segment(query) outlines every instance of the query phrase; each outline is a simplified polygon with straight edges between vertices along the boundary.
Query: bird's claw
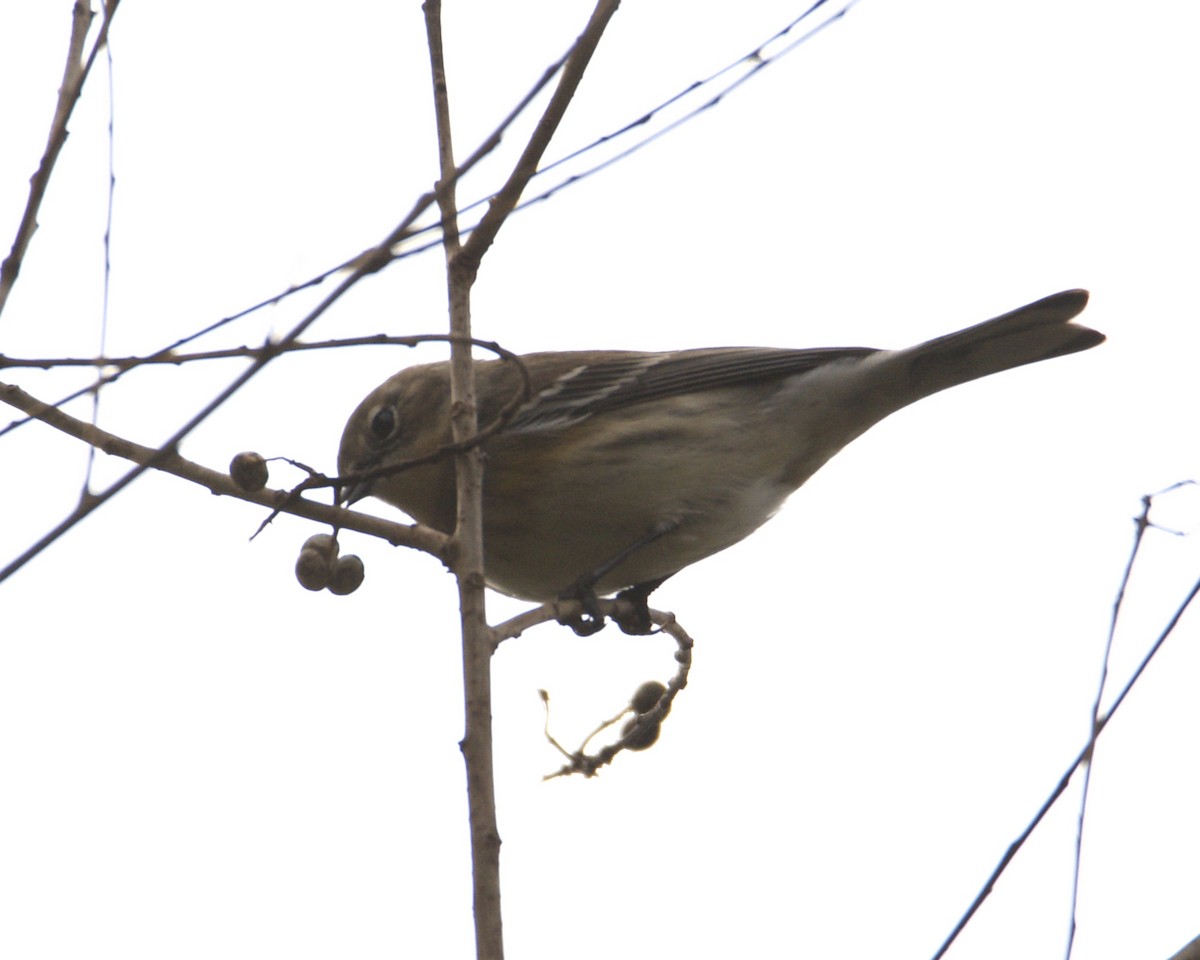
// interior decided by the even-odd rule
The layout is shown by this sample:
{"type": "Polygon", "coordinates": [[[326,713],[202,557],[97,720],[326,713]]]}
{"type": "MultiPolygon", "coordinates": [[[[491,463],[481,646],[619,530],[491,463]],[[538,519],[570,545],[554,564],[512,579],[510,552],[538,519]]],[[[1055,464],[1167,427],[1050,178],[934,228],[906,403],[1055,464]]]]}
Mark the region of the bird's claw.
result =
{"type": "MultiPolygon", "coordinates": [[[[617,594],[615,600],[627,602],[629,609],[611,618],[626,635],[649,635],[655,631],[648,604],[648,596],[666,577],[628,587],[617,594]]],[[[603,629],[607,618],[600,608],[593,584],[587,579],[582,579],[559,597],[564,600],[576,600],[582,605],[582,611],[568,616],[560,616],[558,622],[569,627],[579,636],[591,636],[603,629]]]]}
{"type": "Polygon", "coordinates": [[[559,596],[561,600],[577,600],[583,609],[579,612],[558,618],[559,623],[569,627],[579,636],[591,636],[603,629],[607,619],[599,608],[599,602],[592,584],[584,580],[580,580],[572,587],[559,596]]]}

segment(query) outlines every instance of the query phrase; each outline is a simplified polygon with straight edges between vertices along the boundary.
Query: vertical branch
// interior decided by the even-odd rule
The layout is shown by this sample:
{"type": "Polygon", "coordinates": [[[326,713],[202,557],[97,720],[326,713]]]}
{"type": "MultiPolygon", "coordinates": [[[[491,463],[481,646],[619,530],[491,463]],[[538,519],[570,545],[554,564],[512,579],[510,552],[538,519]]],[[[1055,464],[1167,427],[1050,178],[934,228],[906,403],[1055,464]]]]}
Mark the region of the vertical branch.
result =
{"type": "MultiPolygon", "coordinates": [[[[103,238],[103,262],[104,266],[102,300],[98,355],[103,356],[107,354],[109,309],[111,298],[111,247],[115,189],[114,147],[115,131],[115,87],[111,44],[105,43],[108,98],[107,148],[108,156],[108,183],[105,228],[103,238]]],[[[83,489],[84,496],[90,490],[95,462],[96,448],[89,444],[83,489]]],[[[101,391],[97,389],[92,392],[92,425],[98,427],[101,391]]]]}
{"type": "MultiPolygon", "coordinates": [[[[459,589],[466,723],[461,747],[466,764],[473,873],[473,898],[477,960],[503,960],[499,875],[500,839],[495,810],[490,671],[494,639],[486,620],[482,540],[483,452],[476,446],[456,456],[457,520],[451,547],[459,589]]],[[[575,91],[609,19],[620,0],[599,0],[588,24],[564,62],[559,83],[516,166],[465,247],[460,244],[454,188],[461,171],[455,169],[440,20],[441,0],[426,0],[423,4],[430,55],[441,175],[436,193],[444,232],[451,336],[451,420],[454,442],[461,443],[475,436],[477,428],[474,370],[469,339],[471,335],[470,294],[482,258],[534,172],[575,91]]]]}
{"type": "MultiPolygon", "coordinates": [[[[462,633],[465,731],[461,746],[466,768],[473,875],[473,904],[477,960],[503,960],[503,947],[499,868],[500,839],[495,808],[491,697],[491,654],[494,646],[486,618],[482,544],[482,453],[476,446],[456,456],[457,518],[453,546],[460,601],[460,623],[462,633]]],[[[455,193],[456,168],[454,160],[440,21],[440,0],[426,0],[423,5],[430,54],[440,165],[440,181],[437,195],[444,232],[451,335],[451,416],[454,441],[461,442],[474,437],[477,427],[471,336],[470,294],[477,270],[473,267],[464,270],[460,250],[455,193]]]]}
{"type": "Polygon", "coordinates": [[[1118,621],[1124,599],[1144,535],[1150,525],[1149,516],[1152,500],[1150,494],[1142,497],[1142,512],[1135,520],[1135,537],[1130,555],[1115,599],[1108,633],[1103,654],[1100,679],[1091,714],[1092,739],[1086,759],[1075,838],[1069,924],[1065,956],[1067,960],[1072,959],[1077,925],[1077,911],[1084,827],[1090,789],[1090,783],[1094,762],[1094,744],[1102,725],[1102,708],[1118,621]]]}

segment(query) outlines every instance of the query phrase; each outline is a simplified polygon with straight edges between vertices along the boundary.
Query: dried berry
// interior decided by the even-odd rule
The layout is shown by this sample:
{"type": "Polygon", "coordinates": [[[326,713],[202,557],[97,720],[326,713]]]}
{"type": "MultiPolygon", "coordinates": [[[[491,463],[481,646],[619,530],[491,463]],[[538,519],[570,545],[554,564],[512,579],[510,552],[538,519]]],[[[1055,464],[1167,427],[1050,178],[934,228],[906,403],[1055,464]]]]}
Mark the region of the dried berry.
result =
{"type": "Polygon", "coordinates": [[[332,577],[328,585],[329,592],[339,595],[347,595],[358,589],[365,577],[365,568],[361,559],[356,555],[346,555],[337,560],[332,577]]]}
{"type": "Polygon", "coordinates": [[[311,536],[303,543],[302,550],[313,550],[332,563],[338,556],[339,548],[336,538],[329,534],[322,533],[311,536]]]}
{"type": "Polygon", "coordinates": [[[666,686],[658,681],[648,681],[640,685],[630,701],[631,708],[638,714],[648,713],[658,702],[666,691],[666,686]]]}
{"type": "Polygon", "coordinates": [[[295,566],[295,574],[298,581],[304,588],[313,591],[320,591],[330,584],[334,571],[334,565],[330,558],[316,550],[306,548],[301,550],[295,566]]]}
{"type": "Polygon", "coordinates": [[[269,478],[269,472],[266,460],[259,453],[247,451],[239,453],[232,458],[229,467],[229,472],[232,479],[238,487],[247,492],[257,492],[265,487],[269,478]]]}
{"type": "Polygon", "coordinates": [[[627,741],[625,745],[628,749],[637,751],[644,750],[652,746],[658,739],[661,729],[661,723],[648,723],[636,717],[628,720],[622,727],[622,736],[623,740],[633,732],[633,737],[627,741]]]}

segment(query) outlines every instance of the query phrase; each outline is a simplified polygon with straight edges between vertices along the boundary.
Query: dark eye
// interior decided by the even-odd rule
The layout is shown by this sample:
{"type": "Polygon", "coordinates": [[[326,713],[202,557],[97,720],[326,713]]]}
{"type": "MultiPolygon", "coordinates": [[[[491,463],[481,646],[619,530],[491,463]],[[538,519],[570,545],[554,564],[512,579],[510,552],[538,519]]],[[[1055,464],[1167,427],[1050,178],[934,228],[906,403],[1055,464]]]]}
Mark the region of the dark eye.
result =
{"type": "Polygon", "coordinates": [[[369,427],[372,438],[376,443],[382,443],[392,438],[398,429],[398,418],[394,407],[390,404],[378,407],[369,416],[369,427]]]}

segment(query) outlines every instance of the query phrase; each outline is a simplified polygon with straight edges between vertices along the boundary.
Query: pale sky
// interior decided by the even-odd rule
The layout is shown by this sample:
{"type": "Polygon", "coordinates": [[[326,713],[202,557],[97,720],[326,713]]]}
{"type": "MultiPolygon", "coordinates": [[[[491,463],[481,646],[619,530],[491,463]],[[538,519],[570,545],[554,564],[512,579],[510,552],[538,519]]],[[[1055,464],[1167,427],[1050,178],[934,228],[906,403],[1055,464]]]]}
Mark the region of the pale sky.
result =
{"type": "MultiPolygon", "coordinates": [[[[894,415],[835,458],[753,538],[676,576],[655,596],[696,638],[695,666],[657,745],[586,780],[541,781],[560,761],[543,737],[539,687],[551,691],[555,736],[573,746],[646,680],[672,675],[671,641],[540,628],[504,646],[495,660],[496,748],[507,954],[524,960],[663,956],[930,957],[1086,740],[1111,610],[1143,495],[1197,475],[1200,327],[1192,293],[1200,217],[1195,7],[1058,0],[859,2],[846,16],[676,132],[512,219],[487,257],[474,296],[475,333],[516,350],[727,345],[906,347],[1072,286],[1093,291],[1083,322],[1109,334],[1105,346],[954,389],[894,415]]],[[[285,516],[251,544],[264,512],[165,476],[145,476],[0,587],[0,955],[7,957],[470,957],[472,948],[456,598],[452,579],[430,558],[347,533],[341,543],[366,561],[366,584],[349,598],[302,591],[291,572],[299,544],[319,527],[285,516]]],[[[327,269],[383,238],[437,175],[423,23],[418,3],[125,3],[114,22],[115,176],[108,352],[147,353],[327,269]]],[[[1087,816],[1075,957],[1164,959],[1200,932],[1199,714],[1200,620],[1188,614],[1100,740],[1087,816]]],[[[100,64],[80,106],[15,293],[0,320],[0,354],[92,357],[99,349],[107,170],[107,79],[100,64]]],[[[805,4],[624,3],[548,157],[588,144],[753,49],[800,12],[805,4]]],[[[184,456],[221,470],[240,449],[294,458],[331,473],[344,420],[369,390],[405,363],[442,355],[436,347],[300,354],[274,363],[184,444],[184,456]]],[[[457,152],[467,155],[580,31],[590,9],[584,2],[446,3],[446,39],[457,152]]],[[[958,960],[1064,956],[1079,791],[1075,780],[948,956],[958,960]]],[[[6,253],[45,140],[69,29],[70,0],[26,0],[3,9],[0,45],[5,134],[0,157],[0,236],[6,253]]],[[[86,456],[79,443],[35,423],[0,438],[0,558],[6,564],[71,511],[83,481],[86,456]]],[[[1190,536],[1148,533],[1109,669],[1119,689],[1190,588],[1200,567],[1200,489],[1164,496],[1155,519],[1190,536]]],[[[366,280],[313,329],[312,337],[443,332],[447,321],[437,249],[366,280]]],[[[101,426],[144,445],[160,442],[243,369],[240,361],[134,372],[102,395],[101,426]]],[[[254,344],[301,318],[324,288],[259,312],[197,346],[254,344]]],[[[46,401],[88,381],[86,373],[0,371],[46,401]]],[[[464,202],[496,189],[525,125],[459,191],[464,202]]],[[[94,486],[121,476],[128,464],[100,457],[94,486]]],[[[524,607],[490,595],[493,621],[524,607]]],[[[302,475],[276,466],[271,486],[291,487],[302,475]]]]}

